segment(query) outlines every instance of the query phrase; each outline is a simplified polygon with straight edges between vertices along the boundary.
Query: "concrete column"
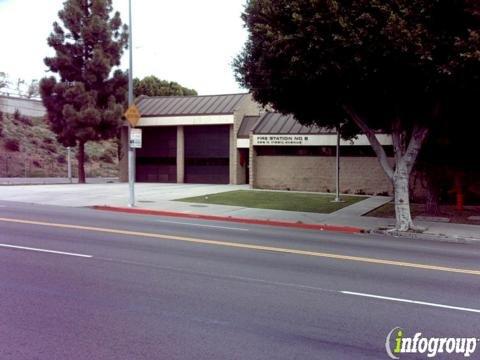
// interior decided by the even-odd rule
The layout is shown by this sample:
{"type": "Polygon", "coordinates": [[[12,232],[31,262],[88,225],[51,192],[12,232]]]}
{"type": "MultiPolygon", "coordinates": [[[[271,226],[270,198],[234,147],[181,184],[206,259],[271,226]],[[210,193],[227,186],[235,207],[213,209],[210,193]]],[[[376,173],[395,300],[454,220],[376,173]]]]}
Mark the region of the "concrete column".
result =
{"type": "Polygon", "coordinates": [[[236,140],[234,128],[234,125],[230,125],[229,130],[229,183],[232,184],[236,184],[238,183],[237,174],[237,167],[238,157],[236,144],[236,140]]]}
{"type": "Polygon", "coordinates": [[[185,177],[185,169],[184,150],[185,146],[184,145],[184,127],[182,126],[177,126],[177,140],[176,142],[177,146],[176,159],[177,179],[177,183],[184,183],[185,177]]]}
{"type": "Polygon", "coordinates": [[[129,145],[128,132],[128,126],[121,126],[120,138],[119,161],[119,180],[122,182],[128,182],[128,149],[129,145]]]}
{"type": "Polygon", "coordinates": [[[246,172],[247,164],[250,160],[248,158],[244,159],[244,162],[242,167],[241,162],[242,156],[241,158],[242,153],[245,153],[245,149],[240,149],[236,148],[237,159],[236,176],[237,180],[237,184],[245,184],[247,180],[246,179],[246,172]]]}
{"type": "Polygon", "coordinates": [[[256,159],[255,149],[253,145],[253,134],[254,133],[250,132],[249,141],[249,160],[248,158],[249,164],[249,187],[253,189],[254,187],[255,189],[255,157],[256,159]]]}

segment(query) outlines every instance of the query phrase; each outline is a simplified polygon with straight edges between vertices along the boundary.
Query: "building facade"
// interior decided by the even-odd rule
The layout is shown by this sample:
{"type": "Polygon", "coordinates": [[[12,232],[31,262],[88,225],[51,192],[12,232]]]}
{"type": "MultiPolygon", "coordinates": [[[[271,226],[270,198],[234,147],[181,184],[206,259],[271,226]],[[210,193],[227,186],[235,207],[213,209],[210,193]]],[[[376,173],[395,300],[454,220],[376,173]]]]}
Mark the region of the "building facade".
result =
{"type": "MultiPolygon", "coordinates": [[[[136,150],[136,181],[143,182],[211,183],[226,184],[249,184],[253,188],[331,192],[335,191],[335,153],[337,134],[331,130],[303,126],[291,116],[266,111],[252,99],[250,94],[177,97],[141,97],[135,100],[142,116],[137,126],[144,130],[142,148],[136,150]]],[[[354,141],[341,141],[341,170],[340,185],[342,193],[391,194],[392,186],[380,166],[365,136],[360,134],[354,141]]],[[[125,126],[122,130],[122,155],[120,161],[120,178],[125,182],[128,178],[128,166],[127,159],[128,143],[127,138],[128,130],[125,126]]],[[[391,153],[391,138],[385,134],[377,134],[378,138],[387,151],[391,153]]]]}

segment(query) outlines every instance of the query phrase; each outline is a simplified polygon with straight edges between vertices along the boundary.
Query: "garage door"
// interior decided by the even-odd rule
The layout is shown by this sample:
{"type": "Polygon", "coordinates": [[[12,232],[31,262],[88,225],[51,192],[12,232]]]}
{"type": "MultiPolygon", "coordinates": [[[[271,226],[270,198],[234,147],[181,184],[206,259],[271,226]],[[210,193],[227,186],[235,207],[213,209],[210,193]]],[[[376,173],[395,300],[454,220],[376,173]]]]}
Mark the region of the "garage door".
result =
{"type": "Polygon", "coordinates": [[[184,126],[185,148],[185,182],[189,183],[224,184],[229,184],[229,125],[207,125],[203,126],[184,126]]]}
{"type": "Polygon", "coordinates": [[[140,182],[176,182],[176,127],[148,127],[143,129],[142,138],[142,148],[136,150],[136,179],[140,182]]]}

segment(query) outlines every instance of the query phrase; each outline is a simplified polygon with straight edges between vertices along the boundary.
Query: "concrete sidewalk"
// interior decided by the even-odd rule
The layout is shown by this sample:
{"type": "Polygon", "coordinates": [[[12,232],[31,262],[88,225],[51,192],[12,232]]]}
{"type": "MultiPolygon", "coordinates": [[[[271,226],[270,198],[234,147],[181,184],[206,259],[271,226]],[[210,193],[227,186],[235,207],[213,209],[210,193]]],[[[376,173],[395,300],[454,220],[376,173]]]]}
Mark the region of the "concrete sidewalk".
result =
{"type": "MultiPolygon", "coordinates": [[[[49,185],[62,184],[72,184],[78,182],[78,178],[72,178],[72,182],[66,177],[8,177],[0,177],[0,186],[3,185],[44,185],[51,184],[49,185]]],[[[87,185],[88,184],[114,183],[120,181],[115,177],[97,177],[95,178],[86,178],[87,185]]]]}
{"type": "MultiPolygon", "coordinates": [[[[14,186],[0,186],[0,200],[14,201],[41,204],[78,207],[99,205],[128,206],[128,183],[88,183],[86,184],[55,184],[32,186],[26,186],[22,185],[14,186]]],[[[139,207],[155,207],[155,208],[167,206],[171,200],[187,197],[200,196],[215,193],[243,189],[248,189],[247,185],[213,185],[191,184],[174,184],[139,183],[135,185],[136,199],[139,207]]]]}
{"type": "MultiPolygon", "coordinates": [[[[250,208],[234,206],[202,204],[172,201],[178,199],[236,190],[248,189],[248,185],[214,185],[192,184],[160,184],[138,183],[136,187],[137,208],[163,211],[182,214],[197,214],[205,216],[217,216],[225,218],[236,218],[318,225],[344,226],[372,230],[383,228],[390,228],[394,226],[395,219],[369,217],[363,215],[390,201],[390,197],[374,196],[329,214],[250,208]]],[[[128,202],[128,185],[124,183],[114,183],[110,184],[76,184],[54,185],[24,186],[0,186],[0,200],[64,206],[106,206],[127,208],[128,202]]],[[[416,221],[416,224],[428,229],[424,234],[411,236],[428,236],[461,240],[480,239],[480,226],[422,221],[416,221]]]]}

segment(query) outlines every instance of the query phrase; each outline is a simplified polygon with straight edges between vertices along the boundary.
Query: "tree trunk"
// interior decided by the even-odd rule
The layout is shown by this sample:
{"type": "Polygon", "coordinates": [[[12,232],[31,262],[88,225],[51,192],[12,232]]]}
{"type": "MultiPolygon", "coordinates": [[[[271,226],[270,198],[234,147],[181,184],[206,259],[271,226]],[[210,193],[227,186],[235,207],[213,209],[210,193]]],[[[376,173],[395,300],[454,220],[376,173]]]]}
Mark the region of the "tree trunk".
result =
{"type": "Polygon", "coordinates": [[[392,137],[395,155],[395,170],[392,179],[394,189],[396,217],[396,230],[403,231],[416,230],[411,217],[409,186],[410,176],[414,165],[424,141],[428,134],[428,128],[418,126],[414,126],[410,139],[407,141],[405,134],[394,125],[392,132],[392,137]]]}
{"type": "Polygon", "coordinates": [[[78,145],[78,157],[77,155],[78,163],[78,183],[83,184],[86,182],[84,166],[85,158],[85,151],[84,147],[85,143],[86,142],[80,141],[78,145]]]}
{"type": "Polygon", "coordinates": [[[411,131],[410,139],[408,139],[406,128],[404,127],[400,118],[396,119],[392,124],[392,139],[395,157],[395,170],[391,165],[384,149],[377,138],[375,133],[359,115],[350,106],[344,106],[344,109],[347,114],[365,134],[376,154],[382,168],[387,176],[392,182],[394,188],[396,219],[396,230],[405,231],[415,229],[411,216],[409,198],[409,185],[410,175],[422,145],[428,134],[428,128],[419,124],[414,125],[411,131]]]}
{"type": "Polygon", "coordinates": [[[403,231],[407,231],[413,228],[413,222],[411,216],[409,197],[409,184],[410,174],[407,165],[404,161],[400,160],[396,165],[395,173],[392,180],[394,188],[394,195],[396,219],[396,230],[403,231]]]}

